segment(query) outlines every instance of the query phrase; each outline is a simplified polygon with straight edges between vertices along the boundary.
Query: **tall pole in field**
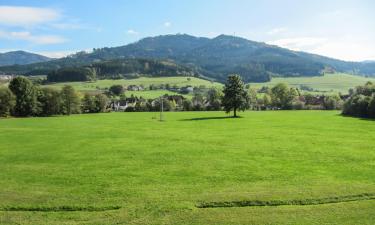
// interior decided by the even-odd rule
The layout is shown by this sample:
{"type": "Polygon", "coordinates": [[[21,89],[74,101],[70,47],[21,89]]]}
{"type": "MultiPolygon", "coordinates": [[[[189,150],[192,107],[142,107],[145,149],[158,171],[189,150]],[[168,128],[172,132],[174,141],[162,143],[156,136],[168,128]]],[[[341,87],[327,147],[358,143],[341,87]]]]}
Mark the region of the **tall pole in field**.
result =
{"type": "Polygon", "coordinates": [[[161,103],[160,112],[160,121],[163,121],[163,97],[160,97],[160,105],[161,103]]]}

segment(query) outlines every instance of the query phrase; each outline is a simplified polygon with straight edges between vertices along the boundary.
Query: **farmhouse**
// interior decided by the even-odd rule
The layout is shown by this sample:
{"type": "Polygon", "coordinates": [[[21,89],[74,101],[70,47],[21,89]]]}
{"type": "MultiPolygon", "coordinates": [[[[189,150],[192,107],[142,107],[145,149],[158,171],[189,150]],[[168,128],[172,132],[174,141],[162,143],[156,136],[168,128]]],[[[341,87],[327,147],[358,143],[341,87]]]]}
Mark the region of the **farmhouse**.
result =
{"type": "Polygon", "coordinates": [[[112,101],[110,105],[110,108],[114,111],[124,111],[128,108],[131,107],[135,107],[137,100],[134,98],[129,98],[125,99],[116,101],[112,101]]]}
{"type": "Polygon", "coordinates": [[[135,85],[129,85],[126,89],[129,91],[142,91],[145,89],[141,86],[135,85]]]}

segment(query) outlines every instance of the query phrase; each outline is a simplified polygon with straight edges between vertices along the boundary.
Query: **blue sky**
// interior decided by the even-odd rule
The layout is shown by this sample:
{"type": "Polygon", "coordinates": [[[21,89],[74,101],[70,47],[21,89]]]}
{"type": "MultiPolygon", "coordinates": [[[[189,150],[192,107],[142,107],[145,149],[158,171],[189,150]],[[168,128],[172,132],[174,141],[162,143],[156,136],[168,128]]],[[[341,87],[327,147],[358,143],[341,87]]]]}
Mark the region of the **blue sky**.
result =
{"type": "Polygon", "coordinates": [[[185,33],[198,36],[214,37],[220,34],[233,34],[249,39],[273,44],[292,49],[310,52],[347,60],[375,60],[375,1],[369,0],[317,0],[313,1],[297,0],[266,0],[262,1],[244,0],[69,0],[60,1],[51,0],[0,0],[0,52],[5,52],[11,50],[23,50],[40,53],[48,56],[59,57],[81,50],[89,50],[93,48],[119,46],[136,41],[144,37],[168,34],[185,33]]]}

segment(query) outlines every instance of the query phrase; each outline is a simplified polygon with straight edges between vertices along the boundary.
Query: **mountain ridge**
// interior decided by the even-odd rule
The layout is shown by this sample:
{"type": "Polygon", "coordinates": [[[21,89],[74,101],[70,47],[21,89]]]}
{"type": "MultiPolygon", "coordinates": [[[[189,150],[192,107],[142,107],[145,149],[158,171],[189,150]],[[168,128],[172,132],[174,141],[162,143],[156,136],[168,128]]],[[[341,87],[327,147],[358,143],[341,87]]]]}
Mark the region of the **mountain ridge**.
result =
{"type": "Polygon", "coordinates": [[[31,64],[33,63],[44,62],[52,60],[51,58],[38,54],[19,50],[15,51],[13,51],[2,53],[0,53],[0,66],[15,65],[15,64],[22,65],[31,64]]]}
{"type": "Polygon", "coordinates": [[[16,66],[0,67],[0,71],[5,72],[12,72],[24,74],[47,73],[54,70],[66,67],[72,67],[88,65],[97,62],[125,58],[136,58],[172,60],[179,64],[186,66],[190,66],[197,70],[201,75],[216,80],[221,81],[225,80],[226,76],[231,73],[237,73],[241,75],[246,82],[262,82],[270,80],[273,77],[286,77],[319,76],[326,72],[342,72],[360,75],[375,76],[375,63],[369,62],[364,63],[360,62],[349,62],[309,53],[294,51],[261,42],[257,42],[234,36],[226,35],[220,35],[214,38],[198,37],[185,34],[178,34],[174,35],[161,35],[153,37],[147,37],[133,43],[117,47],[103,48],[93,49],[92,53],[79,52],[73,55],[63,58],[51,61],[21,66],[16,66]]]}

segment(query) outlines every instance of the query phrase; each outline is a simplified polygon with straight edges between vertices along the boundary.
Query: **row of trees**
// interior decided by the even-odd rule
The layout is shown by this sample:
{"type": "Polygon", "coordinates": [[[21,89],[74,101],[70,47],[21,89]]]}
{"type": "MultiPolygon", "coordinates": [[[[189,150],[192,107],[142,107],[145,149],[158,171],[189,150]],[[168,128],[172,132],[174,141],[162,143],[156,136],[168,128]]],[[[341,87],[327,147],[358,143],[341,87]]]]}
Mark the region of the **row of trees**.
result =
{"type": "Polygon", "coordinates": [[[345,97],[338,94],[324,95],[315,95],[308,93],[303,93],[297,88],[290,87],[286,84],[280,83],[271,88],[265,87],[259,90],[257,90],[251,87],[248,90],[250,101],[250,109],[257,110],[277,109],[286,110],[298,110],[302,109],[309,110],[337,110],[342,109],[345,97]]]}
{"type": "Polygon", "coordinates": [[[84,67],[73,67],[71,68],[64,68],[52,71],[47,76],[47,81],[50,82],[56,82],[75,81],[92,81],[96,79],[96,71],[94,68],[84,67]]]}
{"type": "MultiPolygon", "coordinates": [[[[106,78],[111,79],[134,78],[140,77],[142,74],[146,74],[157,77],[161,76],[165,77],[172,76],[199,76],[199,74],[195,68],[177,64],[172,61],[147,59],[116,59],[99,62],[95,62],[90,64],[82,62],[70,62],[68,57],[63,60],[67,61],[63,67],[59,69],[52,69],[53,66],[47,70],[48,75],[47,80],[49,82],[85,81],[90,81],[97,78],[102,79],[106,78]]],[[[33,71],[39,68],[29,68],[33,71]]],[[[46,73],[45,69],[43,72],[42,75],[46,73]]]]}
{"type": "MultiPolygon", "coordinates": [[[[328,110],[341,109],[343,104],[342,97],[338,95],[322,96],[317,96],[310,94],[302,94],[299,89],[290,87],[282,83],[278,84],[271,88],[263,88],[260,90],[250,87],[246,87],[242,81],[240,76],[236,75],[230,75],[223,91],[215,88],[205,89],[196,89],[194,90],[192,99],[181,99],[177,101],[171,96],[164,96],[163,102],[165,111],[177,111],[181,110],[185,111],[224,110],[227,112],[233,111],[235,116],[237,116],[237,111],[249,109],[254,110],[269,110],[312,109],[324,109],[328,110]]],[[[136,102],[136,104],[126,109],[126,111],[156,111],[160,110],[159,105],[159,99],[153,100],[140,99],[136,98],[131,100],[131,102],[136,102]]]]}
{"type": "MultiPolygon", "coordinates": [[[[146,99],[134,97],[127,98],[124,94],[124,90],[122,86],[118,85],[111,87],[106,94],[93,94],[85,93],[84,95],[76,91],[70,86],[64,86],[61,91],[49,88],[43,88],[40,86],[32,83],[29,79],[22,77],[17,77],[10,82],[8,88],[0,89],[0,116],[7,116],[11,115],[23,117],[28,116],[46,116],[63,114],[68,115],[76,113],[94,113],[107,111],[111,104],[114,108],[116,102],[120,101],[128,103],[125,111],[156,111],[160,110],[160,99],[146,99]],[[109,97],[114,97],[110,101],[109,97]]],[[[237,111],[248,109],[256,110],[319,109],[340,109],[343,104],[342,97],[338,95],[326,96],[316,96],[309,94],[302,94],[297,88],[293,88],[283,83],[278,84],[271,88],[264,88],[257,90],[251,87],[246,87],[241,79],[239,75],[230,75],[223,90],[214,88],[208,89],[198,88],[194,89],[193,96],[190,100],[179,95],[171,96],[165,96],[162,98],[164,110],[169,111],[182,111],[224,110],[227,112],[234,111],[234,116],[237,116],[237,111]]],[[[374,85],[370,83],[363,87],[358,87],[355,92],[350,98],[345,105],[344,114],[359,116],[373,116],[374,100],[374,85]]]]}
{"type": "Polygon", "coordinates": [[[42,88],[38,85],[34,85],[29,79],[22,77],[16,77],[10,82],[9,87],[0,89],[0,116],[6,117],[11,115],[20,117],[35,116],[67,115],[84,112],[90,113],[99,112],[103,112],[106,110],[109,100],[105,95],[101,94],[92,95],[86,93],[82,99],[80,92],[75,91],[73,87],[69,86],[64,86],[61,91],[51,88],[42,88]]]}
{"type": "Polygon", "coordinates": [[[346,115],[360,117],[366,117],[375,118],[375,84],[369,82],[362,86],[358,86],[351,94],[350,98],[345,102],[343,110],[343,114],[346,115]]]}

